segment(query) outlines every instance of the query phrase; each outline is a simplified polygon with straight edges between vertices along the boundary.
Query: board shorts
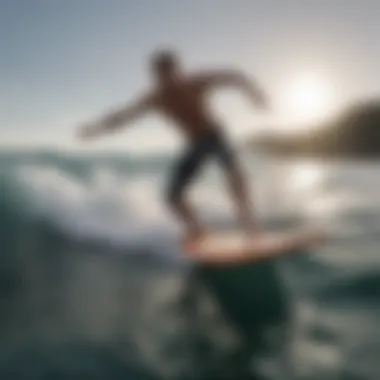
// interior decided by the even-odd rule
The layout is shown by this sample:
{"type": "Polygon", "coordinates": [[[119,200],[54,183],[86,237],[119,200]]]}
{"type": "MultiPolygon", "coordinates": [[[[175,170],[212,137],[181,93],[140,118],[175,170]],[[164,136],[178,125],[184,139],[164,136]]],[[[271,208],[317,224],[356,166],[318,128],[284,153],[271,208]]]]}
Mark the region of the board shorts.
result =
{"type": "Polygon", "coordinates": [[[233,168],[235,164],[235,156],[234,152],[222,130],[218,128],[211,128],[205,135],[191,142],[180,157],[174,167],[167,191],[167,198],[169,202],[176,200],[184,191],[197,175],[204,162],[210,158],[215,158],[224,169],[229,170],[233,168]]]}

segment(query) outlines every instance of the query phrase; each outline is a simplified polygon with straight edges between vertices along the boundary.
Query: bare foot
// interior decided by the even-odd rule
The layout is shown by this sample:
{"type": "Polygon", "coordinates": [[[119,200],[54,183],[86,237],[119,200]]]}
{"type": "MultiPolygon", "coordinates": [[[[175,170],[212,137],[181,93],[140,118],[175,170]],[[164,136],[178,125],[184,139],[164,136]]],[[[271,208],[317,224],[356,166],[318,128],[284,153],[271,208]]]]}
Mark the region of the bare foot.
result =
{"type": "Polygon", "coordinates": [[[309,241],[311,245],[315,245],[323,243],[327,238],[327,236],[326,232],[320,229],[311,229],[309,230],[304,232],[304,234],[305,240],[309,241]]]}
{"type": "Polygon", "coordinates": [[[311,247],[315,246],[322,243],[326,239],[326,235],[324,231],[317,229],[310,229],[308,230],[301,231],[291,240],[293,240],[291,245],[293,244],[296,246],[303,245],[311,247]]]}
{"type": "Polygon", "coordinates": [[[249,239],[254,239],[259,237],[263,235],[264,232],[263,229],[258,228],[257,226],[252,224],[253,225],[245,226],[244,229],[244,236],[249,239]]]}
{"type": "Polygon", "coordinates": [[[206,231],[202,230],[198,230],[196,231],[189,231],[187,232],[182,240],[185,246],[188,246],[192,244],[196,244],[206,237],[206,231]]]}

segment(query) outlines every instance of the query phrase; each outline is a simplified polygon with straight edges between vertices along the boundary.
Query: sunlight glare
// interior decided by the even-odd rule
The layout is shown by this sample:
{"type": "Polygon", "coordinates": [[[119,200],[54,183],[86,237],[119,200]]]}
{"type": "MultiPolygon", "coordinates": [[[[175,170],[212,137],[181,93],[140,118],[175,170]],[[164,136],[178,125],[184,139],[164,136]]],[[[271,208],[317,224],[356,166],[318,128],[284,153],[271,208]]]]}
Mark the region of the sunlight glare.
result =
{"type": "Polygon", "coordinates": [[[305,128],[310,128],[310,124],[320,122],[325,118],[331,115],[335,107],[335,100],[334,92],[328,80],[321,75],[317,75],[310,73],[304,73],[290,79],[283,86],[283,92],[281,98],[282,107],[284,112],[284,117],[289,125],[289,129],[294,129],[298,131],[305,128]]]}
{"type": "Polygon", "coordinates": [[[305,164],[300,164],[295,167],[291,172],[289,176],[289,183],[292,183],[293,190],[310,190],[317,187],[321,182],[326,174],[320,166],[316,164],[308,163],[303,163],[305,164]]]}

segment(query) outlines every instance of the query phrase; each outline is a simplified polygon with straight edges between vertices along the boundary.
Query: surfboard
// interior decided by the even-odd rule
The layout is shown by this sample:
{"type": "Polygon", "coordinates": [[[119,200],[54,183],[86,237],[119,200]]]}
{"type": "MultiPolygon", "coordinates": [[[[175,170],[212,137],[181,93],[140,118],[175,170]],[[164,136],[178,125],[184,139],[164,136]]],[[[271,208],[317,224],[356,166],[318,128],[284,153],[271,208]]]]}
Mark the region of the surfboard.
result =
{"type": "Polygon", "coordinates": [[[322,240],[324,236],[322,232],[315,230],[302,230],[281,232],[260,232],[249,237],[246,235],[235,231],[225,232],[227,231],[215,232],[196,240],[185,240],[181,243],[184,250],[190,258],[200,262],[218,265],[222,265],[241,264],[249,262],[255,262],[301,252],[308,252],[311,248],[322,240]]]}

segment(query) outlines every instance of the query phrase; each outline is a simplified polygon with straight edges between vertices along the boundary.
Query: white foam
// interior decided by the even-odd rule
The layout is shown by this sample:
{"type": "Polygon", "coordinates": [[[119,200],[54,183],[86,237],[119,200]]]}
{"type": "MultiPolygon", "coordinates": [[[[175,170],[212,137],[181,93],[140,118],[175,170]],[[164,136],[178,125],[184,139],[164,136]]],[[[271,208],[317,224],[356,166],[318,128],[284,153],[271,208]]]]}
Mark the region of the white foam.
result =
{"type": "MultiPolygon", "coordinates": [[[[120,176],[117,172],[105,167],[98,167],[85,179],[77,177],[55,167],[24,166],[17,172],[17,180],[26,192],[30,200],[31,210],[36,216],[48,219],[66,233],[81,239],[103,239],[116,244],[134,243],[155,244],[163,244],[167,247],[170,242],[177,238],[180,228],[176,220],[169,212],[163,198],[163,186],[162,179],[153,175],[146,175],[129,179],[120,176]]],[[[234,214],[233,205],[227,191],[220,190],[221,185],[216,183],[197,187],[190,195],[191,200],[204,221],[209,221],[217,219],[230,219],[234,214]]]]}
{"type": "Polygon", "coordinates": [[[27,191],[35,214],[49,219],[65,231],[78,237],[87,238],[106,238],[115,242],[138,241],[143,235],[146,240],[148,232],[154,235],[168,233],[170,221],[157,207],[153,194],[154,185],[150,182],[150,186],[144,181],[134,181],[132,185],[129,181],[121,181],[116,174],[104,168],[98,168],[90,177],[88,181],[80,180],[56,168],[24,167],[19,171],[17,178],[27,191]]]}
{"type": "MultiPolygon", "coordinates": [[[[167,244],[177,238],[180,227],[174,217],[169,212],[163,199],[164,179],[154,175],[144,175],[130,179],[120,176],[117,172],[105,167],[98,167],[89,175],[85,178],[79,178],[55,167],[28,166],[24,165],[17,173],[17,180],[29,197],[32,212],[37,216],[48,219],[66,233],[81,239],[103,239],[116,244],[134,243],[155,244],[167,244]]],[[[196,187],[190,195],[191,200],[205,222],[220,219],[235,220],[235,211],[227,190],[224,190],[224,182],[219,184],[218,179],[196,187]]]]}
{"type": "MultiPolygon", "coordinates": [[[[47,218],[66,232],[80,238],[101,238],[117,243],[160,240],[165,241],[176,238],[180,226],[169,212],[163,199],[165,177],[161,177],[156,173],[146,174],[128,179],[108,167],[97,166],[87,178],[79,178],[55,167],[23,166],[17,173],[18,180],[29,196],[34,214],[47,218]]],[[[364,205],[362,196],[339,186],[329,186],[329,181],[334,178],[334,173],[322,167],[302,165],[291,168],[274,164],[263,164],[257,170],[253,164],[248,169],[256,217],[263,219],[298,215],[314,222],[318,220],[339,229],[340,224],[350,209],[363,209],[364,205]]],[[[236,219],[234,206],[222,175],[216,171],[205,173],[190,195],[191,199],[204,221],[227,220],[234,224],[236,219]]],[[[367,207],[373,207],[373,203],[368,203],[367,207]]],[[[348,229],[344,224],[343,229],[348,229]]]]}

